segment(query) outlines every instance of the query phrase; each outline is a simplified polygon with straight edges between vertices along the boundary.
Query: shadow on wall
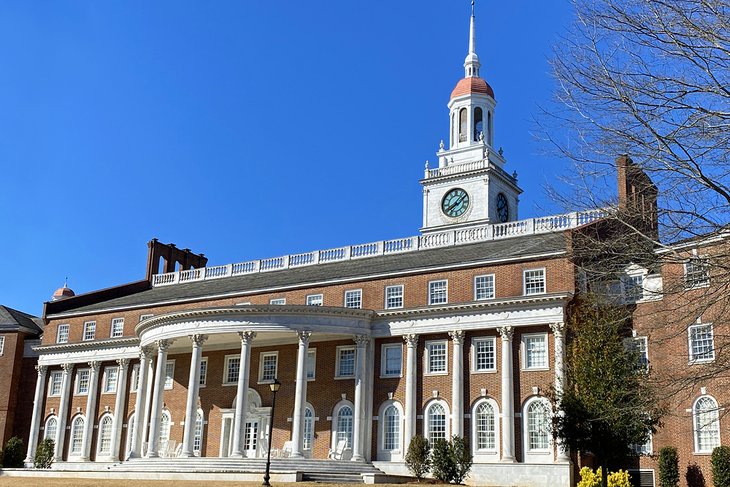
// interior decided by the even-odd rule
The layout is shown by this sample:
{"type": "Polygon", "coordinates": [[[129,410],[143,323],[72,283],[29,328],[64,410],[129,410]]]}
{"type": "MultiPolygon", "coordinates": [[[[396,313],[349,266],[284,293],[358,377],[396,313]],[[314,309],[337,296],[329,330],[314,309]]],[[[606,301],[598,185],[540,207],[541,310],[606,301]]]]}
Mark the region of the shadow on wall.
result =
{"type": "Polygon", "coordinates": [[[706,482],[704,476],[700,467],[696,464],[691,464],[687,466],[686,479],[688,487],[706,487],[706,482]]]}

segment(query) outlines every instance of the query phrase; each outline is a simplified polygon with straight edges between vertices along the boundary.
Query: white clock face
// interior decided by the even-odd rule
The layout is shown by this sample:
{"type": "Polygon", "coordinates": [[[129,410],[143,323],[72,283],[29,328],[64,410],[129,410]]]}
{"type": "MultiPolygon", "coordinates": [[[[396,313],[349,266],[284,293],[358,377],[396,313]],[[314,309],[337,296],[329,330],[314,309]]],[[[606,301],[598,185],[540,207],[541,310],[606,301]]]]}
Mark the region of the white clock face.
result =
{"type": "Polygon", "coordinates": [[[467,192],[460,188],[455,188],[447,192],[442,201],[442,205],[441,205],[443,213],[448,216],[454,218],[463,215],[469,207],[469,196],[467,192]]]}

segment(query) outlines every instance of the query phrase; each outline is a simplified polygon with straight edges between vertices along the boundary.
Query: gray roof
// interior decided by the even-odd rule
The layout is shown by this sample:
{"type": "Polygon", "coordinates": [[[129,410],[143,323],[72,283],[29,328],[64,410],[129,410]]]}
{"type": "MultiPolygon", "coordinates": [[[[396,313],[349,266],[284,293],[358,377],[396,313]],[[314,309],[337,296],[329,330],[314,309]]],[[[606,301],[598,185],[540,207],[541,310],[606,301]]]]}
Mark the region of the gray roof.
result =
{"type": "Polygon", "coordinates": [[[322,264],[208,280],[150,288],[139,292],[68,309],[61,314],[87,313],[112,308],[131,307],[154,303],[161,303],[176,300],[192,300],[209,296],[231,295],[262,289],[298,287],[334,280],[363,280],[385,274],[401,273],[453,265],[469,266],[501,260],[527,258],[566,250],[566,240],[563,232],[525,236],[464,245],[452,246],[322,264]]]}
{"type": "Polygon", "coordinates": [[[42,333],[43,329],[43,322],[41,318],[10,308],[6,306],[0,305],[0,330],[9,330],[16,331],[21,328],[30,333],[42,333]]]}

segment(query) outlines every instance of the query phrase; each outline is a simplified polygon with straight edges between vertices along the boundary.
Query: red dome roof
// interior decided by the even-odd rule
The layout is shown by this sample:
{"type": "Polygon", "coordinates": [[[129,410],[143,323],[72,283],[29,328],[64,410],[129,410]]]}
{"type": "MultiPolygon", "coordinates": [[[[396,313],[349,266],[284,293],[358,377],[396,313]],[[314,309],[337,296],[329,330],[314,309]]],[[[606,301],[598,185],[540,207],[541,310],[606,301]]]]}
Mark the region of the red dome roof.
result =
{"type": "Polygon", "coordinates": [[[52,301],[53,301],[66,298],[75,296],[75,294],[73,290],[64,285],[62,288],[58,288],[53,294],[52,301]]]}
{"type": "Polygon", "coordinates": [[[478,77],[470,77],[461,79],[453,90],[450,97],[452,99],[459,96],[475,93],[485,94],[494,98],[494,92],[490,85],[483,79],[478,77]]]}

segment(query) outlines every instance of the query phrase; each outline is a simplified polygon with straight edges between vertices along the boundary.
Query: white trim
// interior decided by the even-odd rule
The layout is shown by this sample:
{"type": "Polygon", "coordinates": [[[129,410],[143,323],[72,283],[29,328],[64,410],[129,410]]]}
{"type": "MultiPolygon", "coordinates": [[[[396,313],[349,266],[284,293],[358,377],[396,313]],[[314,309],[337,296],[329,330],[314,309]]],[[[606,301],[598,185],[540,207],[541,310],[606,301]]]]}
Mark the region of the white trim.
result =
{"type": "Polygon", "coordinates": [[[283,298],[273,298],[269,300],[269,304],[272,305],[286,305],[286,299],[285,297],[283,298]]]}
{"type": "Polygon", "coordinates": [[[342,399],[334,407],[332,411],[331,422],[331,450],[336,450],[338,439],[338,420],[340,411],[345,407],[349,407],[352,413],[351,428],[349,438],[349,444],[346,449],[346,451],[351,452],[352,448],[352,442],[354,439],[354,430],[355,426],[354,419],[354,414],[355,408],[353,403],[346,399],[342,399]]]}
{"type": "Polygon", "coordinates": [[[238,381],[238,373],[233,381],[228,381],[229,363],[230,359],[239,359],[239,371],[241,366],[240,361],[240,354],[228,354],[224,356],[224,362],[222,382],[222,386],[232,386],[237,385],[238,381]]]}
{"type": "Polygon", "coordinates": [[[688,352],[689,364],[709,363],[715,361],[715,356],[714,331],[714,327],[712,322],[706,323],[699,322],[691,325],[687,328],[688,336],[688,352]],[[694,358],[692,350],[692,331],[697,328],[704,327],[708,327],[709,326],[710,330],[710,334],[712,342],[712,353],[710,358],[694,358]]]}
{"type": "Polygon", "coordinates": [[[423,355],[424,359],[424,364],[423,368],[425,376],[442,375],[448,375],[449,371],[449,353],[448,340],[444,339],[439,340],[429,340],[424,342],[424,351],[423,355]],[[445,353],[444,358],[444,371],[431,371],[430,357],[431,353],[430,346],[435,344],[443,344],[445,353]]]}
{"type": "Polygon", "coordinates": [[[495,373],[497,372],[497,361],[496,336],[478,336],[476,337],[472,337],[470,341],[471,351],[470,349],[471,365],[470,370],[472,374],[495,373]],[[485,369],[477,369],[477,351],[476,342],[486,342],[488,341],[492,341],[493,367],[485,369]]]}
{"type": "Polygon", "coordinates": [[[110,326],[110,338],[116,338],[123,337],[124,335],[124,317],[114,317],[116,318],[112,318],[110,326]],[[115,336],[115,324],[120,324],[121,322],[121,329],[119,334],[115,336]]]}
{"type": "Polygon", "coordinates": [[[693,438],[693,453],[701,455],[707,454],[711,454],[715,447],[722,445],[722,433],[720,421],[720,414],[721,408],[719,408],[717,400],[711,395],[707,394],[704,394],[695,399],[692,405],[691,411],[693,438]],[[712,421],[717,423],[717,432],[718,440],[717,444],[706,450],[699,450],[699,439],[697,425],[697,405],[699,401],[706,398],[707,398],[713,402],[715,406],[716,419],[712,421]]]}
{"type": "Polygon", "coordinates": [[[74,384],[74,391],[73,395],[78,396],[87,396],[91,387],[91,369],[87,367],[88,368],[80,368],[76,369],[75,379],[74,384]],[[87,382],[86,391],[80,391],[80,376],[82,372],[86,372],[88,374],[87,378],[87,382]]]}
{"type": "Polygon", "coordinates": [[[175,379],[174,381],[175,369],[175,359],[167,359],[165,365],[165,375],[164,390],[172,390],[174,387],[175,379]],[[169,377],[167,373],[167,368],[172,364],[172,372],[169,377]],[[168,388],[168,376],[170,379],[170,384],[168,388]]]}
{"type": "Polygon", "coordinates": [[[450,432],[451,423],[450,419],[451,415],[449,405],[445,400],[439,398],[428,401],[423,409],[423,436],[432,444],[430,425],[430,410],[433,406],[438,405],[442,406],[444,411],[445,435],[446,442],[451,439],[451,430],[450,432]]]}
{"type": "Polygon", "coordinates": [[[68,438],[67,453],[68,458],[76,457],[80,457],[84,455],[83,446],[84,441],[83,439],[86,426],[86,421],[88,420],[84,414],[78,413],[73,416],[70,420],[68,429],[70,430],[68,438]],[[75,430],[74,425],[80,418],[82,421],[82,425],[79,440],[78,438],[79,449],[78,453],[73,451],[75,436],[75,430]]]}
{"type": "Polygon", "coordinates": [[[363,295],[362,290],[363,289],[360,288],[356,289],[349,289],[344,291],[343,298],[343,307],[345,307],[351,309],[362,309],[363,301],[363,295]],[[358,293],[359,296],[360,306],[356,307],[347,306],[347,301],[348,293],[358,293]]]}
{"type": "Polygon", "coordinates": [[[307,381],[312,381],[316,380],[316,366],[317,362],[316,358],[317,354],[317,350],[315,346],[307,349],[307,358],[305,364],[306,368],[305,372],[307,376],[307,381]],[[314,365],[312,372],[313,373],[312,377],[309,377],[309,367],[310,359],[309,361],[310,354],[314,356],[312,361],[314,365]]]}
{"type": "Polygon", "coordinates": [[[396,400],[390,399],[383,402],[378,409],[377,424],[377,457],[378,461],[386,461],[401,462],[405,457],[405,449],[403,444],[404,440],[404,424],[405,416],[403,406],[396,400]],[[385,430],[387,426],[385,419],[385,411],[392,406],[396,408],[399,414],[398,429],[398,439],[396,449],[385,449],[385,430]]]}
{"type": "Polygon", "coordinates": [[[201,372],[199,378],[199,388],[201,388],[206,387],[207,383],[208,361],[208,356],[205,356],[201,358],[201,363],[200,368],[201,372]],[[205,374],[202,373],[203,367],[205,371],[205,374]],[[203,364],[205,364],[205,369],[203,366],[203,364]]]}
{"type": "Polygon", "coordinates": [[[380,378],[397,378],[403,376],[403,343],[383,343],[381,346],[380,373],[380,378]],[[400,366],[398,374],[388,374],[386,368],[387,367],[386,352],[387,349],[396,349],[396,348],[400,350],[400,366]]]}
{"type": "Polygon", "coordinates": [[[355,345],[342,345],[336,347],[336,358],[335,379],[353,379],[355,376],[355,370],[357,366],[356,360],[356,356],[355,345]],[[340,375],[340,360],[341,352],[346,350],[351,350],[353,353],[353,373],[350,375],[340,375]]]}
{"type": "Polygon", "coordinates": [[[141,314],[139,318],[139,322],[141,322],[154,316],[154,314],[148,313],[144,314],[141,314]]]}
{"type": "Polygon", "coordinates": [[[258,384],[266,384],[273,383],[278,376],[278,362],[279,351],[262,351],[259,355],[258,384]],[[271,379],[263,379],[264,371],[264,358],[273,356],[276,360],[275,359],[274,377],[271,379]]]}
{"type": "Polygon", "coordinates": [[[97,323],[96,320],[91,320],[84,322],[82,334],[82,341],[90,341],[95,340],[96,336],[96,327],[97,323]],[[93,326],[93,331],[90,338],[87,338],[87,329],[92,328],[92,324],[93,326]]]}
{"type": "Polygon", "coordinates": [[[66,323],[60,323],[57,328],[56,339],[56,343],[59,344],[64,344],[69,342],[70,332],[70,324],[66,323]],[[61,331],[63,327],[66,331],[66,337],[65,341],[60,341],[61,331]]]}
{"type": "Polygon", "coordinates": [[[96,448],[97,459],[102,458],[108,458],[114,456],[114,433],[113,429],[114,423],[114,418],[113,414],[109,412],[106,412],[99,418],[98,425],[96,448]],[[109,428],[109,452],[103,453],[101,449],[102,444],[103,422],[106,418],[110,418],[111,422],[109,428]]]}
{"type": "Polygon", "coordinates": [[[437,280],[433,280],[428,282],[428,305],[431,306],[440,305],[444,305],[449,303],[448,288],[449,288],[448,279],[439,279],[437,280]],[[445,302],[436,302],[438,303],[433,302],[433,294],[432,296],[433,291],[432,286],[443,284],[445,285],[445,302]]]}
{"type": "MultiPolygon", "coordinates": [[[[404,284],[396,284],[394,285],[386,285],[384,288],[384,309],[400,309],[404,308],[405,303],[405,299],[404,284]],[[388,298],[389,300],[388,291],[390,289],[400,289],[400,294],[401,306],[388,306],[388,298]]],[[[397,298],[397,295],[394,295],[393,298],[397,298]]]]}
{"type": "Polygon", "coordinates": [[[324,304],[324,298],[322,293],[318,293],[320,294],[312,294],[306,295],[305,302],[306,305],[311,306],[323,306],[324,304]],[[319,301],[319,304],[316,304],[316,300],[317,301],[319,301]],[[310,303],[310,301],[315,302],[315,303],[310,303]]]}
{"type": "Polygon", "coordinates": [[[526,371],[541,371],[550,370],[550,352],[549,341],[547,332],[537,332],[535,333],[529,333],[521,335],[521,354],[522,358],[521,363],[521,370],[526,371]],[[545,347],[545,365],[538,367],[536,366],[528,367],[527,362],[527,356],[528,354],[526,342],[528,338],[532,338],[534,337],[541,337],[544,339],[545,347]]]}
{"type": "Polygon", "coordinates": [[[523,271],[523,296],[533,296],[538,295],[547,294],[547,290],[546,267],[541,267],[537,268],[525,269],[523,271]],[[526,278],[526,274],[529,272],[536,272],[538,271],[542,271],[542,276],[543,292],[535,292],[527,293],[526,278]]]}
{"type": "Polygon", "coordinates": [[[62,391],[63,385],[63,372],[59,370],[55,370],[50,372],[48,382],[48,388],[47,397],[60,397],[64,391],[62,391]],[[53,393],[54,377],[59,377],[58,383],[59,387],[59,393],[53,393]]]}
{"type": "Polygon", "coordinates": [[[475,301],[482,301],[494,299],[496,298],[496,277],[494,273],[486,274],[475,275],[473,279],[473,296],[475,301]],[[477,278],[488,278],[490,277],[492,278],[492,296],[484,298],[477,298],[477,278]]]}
{"type": "Polygon", "coordinates": [[[529,434],[529,417],[528,410],[533,403],[539,402],[547,406],[548,416],[547,420],[548,428],[551,423],[551,418],[553,413],[552,408],[548,399],[542,396],[530,396],[524,403],[522,409],[522,417],[523,455],[525,463],[550,463],[554,462],[554,448],[552,436],[548,430],[545,433],[547,437],[548,447],[544,449],[531,449],[529,446],[530,441],[529,434]]]}
{"type": "Polygon", "coordinates": [[[118,385],[119,377],[119,367],[115,366],[105,366],[103,372],[103,377],[101,391],[102,394],[116,394],[119,384],[118,385]],[[113,389],[107,391],[107,384],[109,376],[108,375],[111,370],[116,370],[116,375],[113,389]]]}
{"type": "Polygon", "coordinates": [[[475,463],[484,463],[499,462],[501,453],[501,439],[500,435],[501,417],[498,403],[492,397],[483,397],[478,399],[473,403],[470,416],[471,432],[471,451],[474,457],[475,463]],[[483,404],[487,404],[491,406],[494,414],[494,449],[478,450],[477,445],[478,438],[477,435],[477,409],[483,404]]]}

